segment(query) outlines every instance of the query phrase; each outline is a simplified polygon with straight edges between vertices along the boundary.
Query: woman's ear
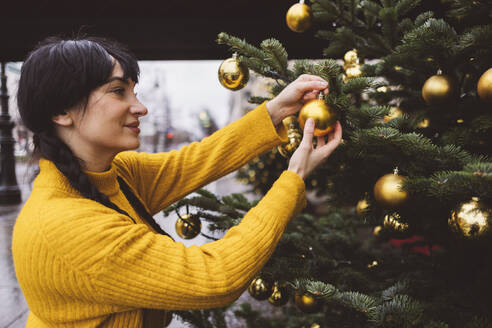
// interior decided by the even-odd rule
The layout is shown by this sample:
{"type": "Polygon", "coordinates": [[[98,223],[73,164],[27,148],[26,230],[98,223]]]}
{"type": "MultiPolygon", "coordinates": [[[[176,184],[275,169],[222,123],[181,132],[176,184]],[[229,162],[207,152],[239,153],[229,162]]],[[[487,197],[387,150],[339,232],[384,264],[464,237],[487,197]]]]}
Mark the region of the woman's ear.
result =
{"type": "Polygon", "coordinates": [[[73,120],[69,112],[64,112],[61,114],[59,114],[52,117],[52,121],[56,124],[66,127],[70,126],[73,124],[73,120]]]}

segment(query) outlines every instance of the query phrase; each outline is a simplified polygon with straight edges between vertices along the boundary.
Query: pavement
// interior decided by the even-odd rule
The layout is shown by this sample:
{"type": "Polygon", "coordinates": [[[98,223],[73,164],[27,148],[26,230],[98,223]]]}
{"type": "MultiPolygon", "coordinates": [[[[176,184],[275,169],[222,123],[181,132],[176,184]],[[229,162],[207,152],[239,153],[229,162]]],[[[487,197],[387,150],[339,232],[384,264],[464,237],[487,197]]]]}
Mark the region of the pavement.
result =
{"type": "Polygon", "coordinates": [[[18,205],[0,206],[0,305],[0,328],[18,328],[25,327],[25,325],[29,311],[27,304],[17,281],[12,259],[11,247],[13,226],[19,212],[30,193],[30,185],[28,179],[29,172],[27,164],[18,162],[16,168],[17,181],[21,190],[22,199],[22,203],[18,205]]]}

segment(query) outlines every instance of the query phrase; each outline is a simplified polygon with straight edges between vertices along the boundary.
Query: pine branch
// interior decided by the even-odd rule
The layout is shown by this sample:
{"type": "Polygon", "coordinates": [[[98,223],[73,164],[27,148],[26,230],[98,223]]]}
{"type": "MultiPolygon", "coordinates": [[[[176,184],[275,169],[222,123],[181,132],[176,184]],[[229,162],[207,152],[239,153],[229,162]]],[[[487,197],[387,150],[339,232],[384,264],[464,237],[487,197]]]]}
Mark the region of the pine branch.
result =
{"type": "Polygon", "coordinates": [[[375,79],[373,78],[361,77],[357,78],[354,78],[350,79],[344,84],[342,89],[343,93],[355,93],[360,94],[375,86],[375,79]]]}
{"type": "Polygon", "coordinates": [[[288,75],[288,68],[287,70],[288,62],[288,57],[287,53],[285,49],[279,41],[272,38],[265,40],[261,43],[261,47],[266,55],[265,61],[272,67],[282,74],[286,76],[288,75]]]}
{"type": "Polygon", "coordinates": [[[378,307],[374,321],[381,325],[389,325],[392,327],[408,327],[408,328],[416,326],[421,320],[423,315],[423,305],[406,295],[397,295],[390,301],[384,303],[378,307]]]}
{"type": "Polygon", "coordinates": [[[261,97],[253,96],[248,99],[249,104],[250,103],[255,104],[261,104],[266,101],[272,100],[274,98],[265,97],[261,97]]]}
{"type": "Polygon", "coordinates": [[[398,281],[396,284],[387,289],[382,292],[382,297],[383,301],[388,301],[394,298],[398,294],[400,294],[408,289],[409,285],[408,281],[398,281]]]}
{"type": "Polygon", "coordinates": [[[219,44],[226,44],[230,46],[231,52],[237,52],[242,55],[246,57],[259,58],[265,58],[264,52],[243,40],[239,38],[230,35],[224,32],[218,34],[216,42],[219,44]]]}
{"type": "Polygon", "coordinates": [[[410,11],[420,5],[421,1],[419,0],[400,0],[395,7],[398,16],[403,16],[407,14],[410,11]]]}

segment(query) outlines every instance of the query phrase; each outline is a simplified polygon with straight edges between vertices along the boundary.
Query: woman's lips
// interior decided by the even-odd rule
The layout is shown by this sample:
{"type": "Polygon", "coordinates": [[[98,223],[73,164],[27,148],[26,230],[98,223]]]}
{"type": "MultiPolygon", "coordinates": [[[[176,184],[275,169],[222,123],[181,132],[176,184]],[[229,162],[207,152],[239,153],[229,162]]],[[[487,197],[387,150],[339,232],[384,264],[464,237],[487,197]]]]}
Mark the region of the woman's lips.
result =
{"type": "Polygon", "coordinates": [[[130,129],[137,134],[141,133],[140,132],[140,129],[137,127],[125,126],[130,129]]]}

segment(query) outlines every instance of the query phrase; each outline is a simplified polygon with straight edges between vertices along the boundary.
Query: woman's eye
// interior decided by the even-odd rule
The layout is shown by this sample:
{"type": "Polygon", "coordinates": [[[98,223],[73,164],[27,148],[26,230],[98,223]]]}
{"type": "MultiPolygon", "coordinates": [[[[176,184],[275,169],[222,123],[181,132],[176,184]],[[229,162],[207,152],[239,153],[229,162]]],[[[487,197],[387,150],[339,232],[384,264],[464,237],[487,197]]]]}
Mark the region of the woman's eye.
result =
{"type": "Polygon", "coordinates": [[[125,90],[126,89],[122,89],[121,88],[113,90],[114,93],[120,94],[124,94],[125,90]]]}

